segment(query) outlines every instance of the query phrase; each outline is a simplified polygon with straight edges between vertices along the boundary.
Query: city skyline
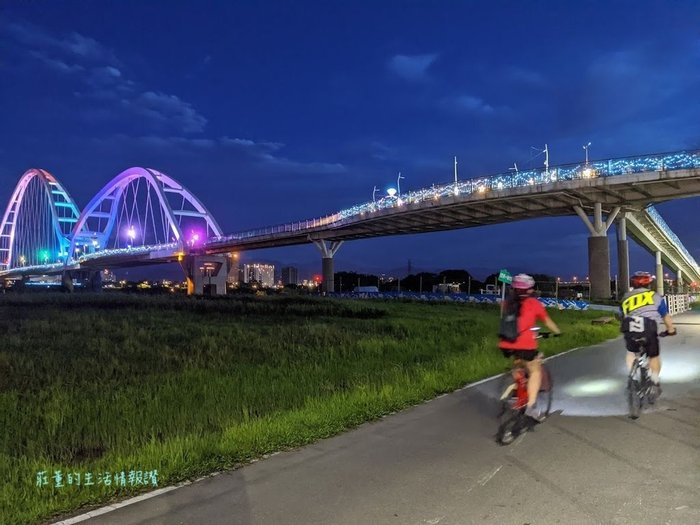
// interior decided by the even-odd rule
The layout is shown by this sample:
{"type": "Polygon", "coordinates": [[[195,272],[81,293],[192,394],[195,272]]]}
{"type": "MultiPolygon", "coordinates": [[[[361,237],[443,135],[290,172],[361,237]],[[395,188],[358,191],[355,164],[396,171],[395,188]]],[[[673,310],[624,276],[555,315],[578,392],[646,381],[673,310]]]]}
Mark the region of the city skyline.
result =
{"type": "MultiPolygon", "coordinates": [[[[0,85],[0,103],[4,114],[0,201],[4,207],[21,173],[32,167],[46,168],[63,182],[81,207],[109,179],[131,165],[148,165],[178,178],[203,200],[227,233],[321,216],[367,201],[400,181],[402,192],[451,180],[456,155],[460,179],[543,165],[542,147],[548,143],[551,164],[699,147],[698,106],[690,103],[700,78],[694,65],[700,57],[700,41],[691,28],[696,5],[679,1],[672,11],[654,3],[529,6],[506,2],[447,5],[360,2],[350,7],[304,2],[296,7],[273,2],[251,5],[140,4],[136,2],[69,3],[59,6],[4,3],[0,31],[8,50],[0,69],[16,81],[0,85]],[[155,36],[146,29],[157,21],[168,29],[155,36]],[[583,26],[593,38],[577,38],[583,26]],[[654,19],[654,35],[643,29],[654,19]]],[[[384,272],[403,267],[410,258],[416,267],[434,270],[454,268],[491,273],[501,267],[537,273],[580,275],[587,273],[587,230],[579,218],[533,220],[464,230],[347,242],[336,255],[336,271],[384,272]]],[[[699,203],[695,198],[659,205],[659,211],[695,258],[700,260],[700,236],[687,216],[699,203]]],[[[249,252],[245,258],[284,262],[301,268],[320,267],[320,254],[312,245],[249,252]]],[[[653,257],[631,243],[632,269],[653,269],[653,257]]],[[[615,275],[616,253],[611,241],[611,274],[615,275]]]]}

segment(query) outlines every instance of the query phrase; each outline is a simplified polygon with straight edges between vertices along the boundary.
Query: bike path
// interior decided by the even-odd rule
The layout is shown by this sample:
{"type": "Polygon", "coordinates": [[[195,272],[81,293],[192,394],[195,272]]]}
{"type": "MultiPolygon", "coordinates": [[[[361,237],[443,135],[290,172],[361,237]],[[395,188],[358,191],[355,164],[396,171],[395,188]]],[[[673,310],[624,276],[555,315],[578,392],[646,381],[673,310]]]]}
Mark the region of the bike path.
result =
{"type": "Polygon", "coordinates": [[[548,361],[555,381],[554,410],[561,411],[508,447],[499,447],[492,439],[495,429],[494,407],[498,381],[490,381],[450,394],[306,447],[282,453],[233,471],[227,472],[81,522],[89,525],[184,524],[238,525],[299,524],[309,525],[402,524],[431,525],[492,524],[700,524],[700,314],[688,313],[676,317],[680,335],[662,340],[662,382],[664,391],[656,406],[634,422],[626,417],[624,350],[621,338],[569,353],[548,361]]]}

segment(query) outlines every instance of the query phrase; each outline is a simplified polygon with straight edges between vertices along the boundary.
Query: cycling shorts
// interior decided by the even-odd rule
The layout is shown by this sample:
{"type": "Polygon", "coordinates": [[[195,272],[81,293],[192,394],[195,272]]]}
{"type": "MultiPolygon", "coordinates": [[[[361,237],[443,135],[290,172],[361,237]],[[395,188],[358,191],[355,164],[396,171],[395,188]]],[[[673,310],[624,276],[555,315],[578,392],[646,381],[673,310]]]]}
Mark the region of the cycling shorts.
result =
{"type": "Polygon", "coordinates": [[[644,317],[624,317],[622,325],[622,329],[625,339],[627,351],[637,353],[641,352],[643,346],[646,354],[650,357],[659,357],[659,343],[657,331],[657,324],[655,320],[644,317]],[[643,337],[645,341],[641,343],[636,340],[643,337]]]}
{"type": "Polygon", "coordinates": [[[538,350],[521,350],[501,349],[503,356],[506,358],[516,357],[525,361],[532,361],[536,358],[538,354],[538,350]]]}
{"type": "MultiPolygon", "coordinates": [[[[659,348],[659,342],[657,334],[645,334],[646,341],[644,344],[645,352],[648,357],[658,357],[660,353],[659,348]]],[[[638,334],[625,333],[626,350],[630,352],[639,353],[642,349],[641,344],[634,340],[640,336],[638,334]]]]}

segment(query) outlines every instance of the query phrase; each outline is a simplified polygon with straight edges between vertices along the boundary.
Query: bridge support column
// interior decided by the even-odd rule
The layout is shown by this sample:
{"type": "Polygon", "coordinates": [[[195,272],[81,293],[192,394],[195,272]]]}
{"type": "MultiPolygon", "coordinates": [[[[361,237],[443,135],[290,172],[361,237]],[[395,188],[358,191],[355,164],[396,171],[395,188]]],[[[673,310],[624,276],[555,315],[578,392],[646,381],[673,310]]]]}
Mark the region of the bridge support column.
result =
{"type": "Polygon", "coordinates": [[[102,273],[98,270],[91,270],[87,275],[87,287],[91,292],[98,293],[102,292],[102,273]]]}
{"type": "Polygon", "coordinates": [[[228,272],[230,263],[228,257],[219,255],[186,255],[180,263],[186,277],[188,295],[225,295],[228,272]]]}
{"type": "Polygon", "coordinates": [[[677,293],[681,293],[680,294],[684,293],[683,275],[682,270],[683,269],[678,269],[677,274],[677,293]]]}
{"type": "Polygon", "coordinates": [[[618,266],[618,295],[617,299],[621,299],[624,294],[630,289],[629,258],[629,247],[626,229],[626,219],[625,214],[622,214],[617,225],[617,244],[618,266]]]}
{"type": "Polygon", "coordinates": [[[61,277],[61,282],[63,291],[70,293],[74,293],[74,286],[72,277],[72,273],[69,271],[63,271],[61,277]]]}
{"type": "Polygon", "coordinates": [[[594,203],[593,224],[580,206],[573,206],[576,212],[588,228],[591,234],[588,240],[589,260],[589,271],[590,293],[591,299],[609,299],[611,295],[610,280],[610,266],[609,245],[607,237],[607,232],[620,211],[620,207],[616,207],[608,214],[607,221],[602,221],[602,203],[594,203]]]}
{"type": "Polygon", "coordinates": [[[322,239],[312,240],[322,254],[322,269],[323,273],[322,292],[327,293],[331,293],[335,292],[334,277],[334,268],[333,257],[343,243],[345,241],[331,241],[330,246],[322,239]]]}
{"type": "Polygon", "coordinates": [[[656,251],[656,290],[658,294],[663,295],[664,293],[664,275],[662,261],[662,255],[660,251],[656,251]]]}

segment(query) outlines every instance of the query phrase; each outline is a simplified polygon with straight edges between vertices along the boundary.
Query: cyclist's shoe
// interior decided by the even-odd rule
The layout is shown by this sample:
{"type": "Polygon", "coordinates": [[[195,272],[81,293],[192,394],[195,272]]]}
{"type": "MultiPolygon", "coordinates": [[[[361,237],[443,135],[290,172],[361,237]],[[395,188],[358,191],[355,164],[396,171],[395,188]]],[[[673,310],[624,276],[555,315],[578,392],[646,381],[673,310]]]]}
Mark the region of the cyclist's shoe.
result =
{"type": "Polygon", "coordinates": [[[656,383],[652,385],[653,397],[656,399],[661,396],[662,390],[660,383],[656,383]]]}
{"type": "Polygon", "coordinates": [[[527,406],[524,414],[538,423],[544,421],[544,416],[536,405],[534,406],[527,406]]]}

